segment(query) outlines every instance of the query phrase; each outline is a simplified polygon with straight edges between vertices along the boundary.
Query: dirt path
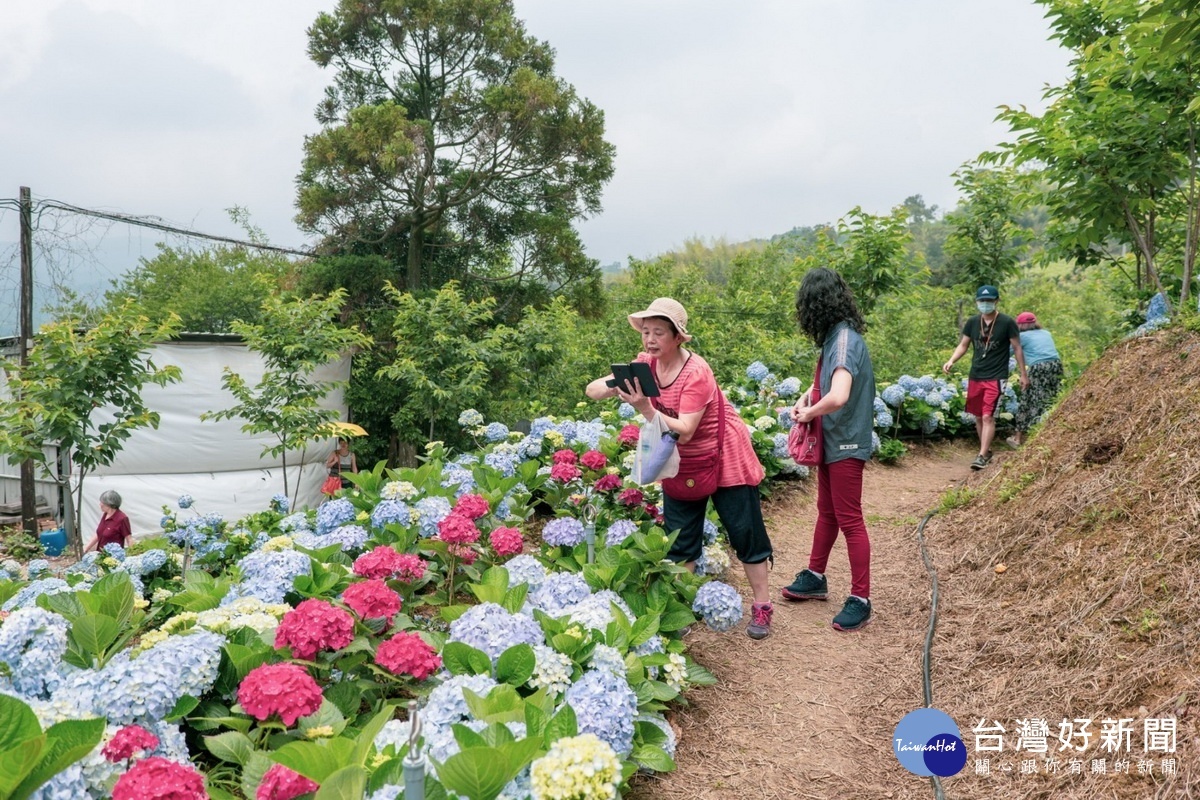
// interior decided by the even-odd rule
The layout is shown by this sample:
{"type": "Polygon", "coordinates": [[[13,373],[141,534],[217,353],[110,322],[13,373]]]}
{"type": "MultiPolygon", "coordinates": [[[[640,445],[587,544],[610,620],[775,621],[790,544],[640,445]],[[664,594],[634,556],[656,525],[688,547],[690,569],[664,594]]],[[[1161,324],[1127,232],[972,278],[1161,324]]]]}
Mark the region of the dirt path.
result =
{"type": "MultiPolygon", "coordinates": [[[[789,603],[777,599],[773,635],[760,643],[748,639],[741,630],[719,635],[703,628],[689,634],[692,656],[715,672],[720,683],[690,693],[691,704],[672,716],[680,736],[676,773],[637,781],[633,800],[732,798],[931,798],[930,782],[903,771],[891,753],[890,738],[901,716],[923,704],[920,662],[928,614],[929,584],[915,539],[916,524],[945,492],[966,477],[974,448],[961,443],[919,448],[895,468],[869,463],[864,480],[864,508],[871,538],[873,621],[854,634],[837,632],[829,625],[849,590],[849,568],[843,541],[835,546],[828,570],[830,600],[789,603]]],[[[768,504],[765,511],[776,554],[771,590],[775,596],[807,563],[815,514],[815,484],[811,490],[792,492],[768,504]]],[[[728,578],[748,597],[743,575],[735,565],[728,578]]]]}

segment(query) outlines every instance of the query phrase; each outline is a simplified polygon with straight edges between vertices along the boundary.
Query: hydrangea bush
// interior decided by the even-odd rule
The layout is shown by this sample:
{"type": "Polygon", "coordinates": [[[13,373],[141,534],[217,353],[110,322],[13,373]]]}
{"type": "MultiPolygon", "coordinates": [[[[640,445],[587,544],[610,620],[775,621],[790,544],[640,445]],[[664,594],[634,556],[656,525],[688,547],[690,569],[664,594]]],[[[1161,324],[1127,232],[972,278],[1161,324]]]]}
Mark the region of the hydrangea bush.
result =
{"type": "MultiPolygon", "coordinates": [[[[429,443],[418,468],[367,470],[320,508],[292,510],[284,497],[235,522],[204,512],[186,495],[164,510],[162,547],[94,552],[62,574],[5,564],[0,579],[0,694],[26,705],[42,726],[95,719],[104,728],[93,750],[55,776],[45,796],[148,796],[165,782],[202,797],[206,781],[221,795],[280,798],[321,790],[334,796],[396,796],[409,746],[408,700],[417,700],[423,728],[417,741],[432,779],[459,797],[617,797],[635,772],[672,770],[676,741],[662,713],[692,686],[716,680],[688,657],[681,632],[700,621],[726,631],[742,620],[742,600],[734,588],[716,581],[732,563],[718,524],[705,522],[705,547],[695,575],[666,559],[673,537],[663,529],[659,489],[635,484],[628,477],[638,432],[632,409],[615,404],[588,421],[540,416],[526,434],[467,410],[459,418],[479,449],[455,454],[439,442],[429,443]],[[488,789],[472,781],[484,772],[500,782],[488,789]],[[546,522],[529,524],[540,510],[546,522]]],[[[731,394],[771,477],[806,475],[786,457],[787,407],[806,386],[755,363],[731,394]]],[[[891,430],[938,414],[954,419],[961,389],[914,378],[876,402],[876,427],[891,430]]]]}

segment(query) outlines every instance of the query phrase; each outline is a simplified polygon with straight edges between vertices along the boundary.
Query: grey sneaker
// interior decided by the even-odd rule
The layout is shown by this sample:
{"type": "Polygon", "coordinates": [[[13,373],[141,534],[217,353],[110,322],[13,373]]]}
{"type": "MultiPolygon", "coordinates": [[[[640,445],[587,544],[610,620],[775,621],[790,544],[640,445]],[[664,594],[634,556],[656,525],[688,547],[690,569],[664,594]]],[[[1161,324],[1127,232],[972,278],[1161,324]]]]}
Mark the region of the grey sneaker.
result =
{"type": "Polygon", "coordinates": [[[991,455],[990,451],[987,455],[981,454],[977,456],[970,466],[972,470],[981,470],[988,466],[991,460],[991,455]]]}
{"type": "Polygon", "coordinates": [[[773,603],[753,603],[751,609],[751,621],[747,628],[747,635],[753,639],[760,640],[769,636],[773,614],[773,603]]]}
{"type": "Polygon", "coordinates": [[[804,600],[827,600],[827,582],[825,576],[819,576],[810,569],[806,569],[796,574],[794,582],[780,591],[785,599],[797,601],[804,600]]]}
{"type": "Polygon", "coordinates": [[[865,601],[853,596],[847,598],[842,610],[833,618],[832,627],[840,631],[851,631],[856,630],[864,626],[869,622],[871,614],[870,600],[865,601]]]}

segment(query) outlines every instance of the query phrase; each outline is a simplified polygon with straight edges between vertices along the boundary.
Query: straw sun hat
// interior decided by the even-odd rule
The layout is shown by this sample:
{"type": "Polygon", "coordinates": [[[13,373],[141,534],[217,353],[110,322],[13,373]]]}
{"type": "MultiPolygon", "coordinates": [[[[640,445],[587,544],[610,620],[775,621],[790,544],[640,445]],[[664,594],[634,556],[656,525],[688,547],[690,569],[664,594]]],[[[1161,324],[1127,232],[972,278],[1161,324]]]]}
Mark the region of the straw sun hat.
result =
{"type": "Polygon", "coordinates": [[[682,304],[671,298],[662,297],[654,300],[646,310],[633,313],[627,317],[633,329],[642,332],[641,321],[648,318],[659,317],[665,318],[671,321],[685,343],[693,338],[686,330],[688,315],[682,304]]]}

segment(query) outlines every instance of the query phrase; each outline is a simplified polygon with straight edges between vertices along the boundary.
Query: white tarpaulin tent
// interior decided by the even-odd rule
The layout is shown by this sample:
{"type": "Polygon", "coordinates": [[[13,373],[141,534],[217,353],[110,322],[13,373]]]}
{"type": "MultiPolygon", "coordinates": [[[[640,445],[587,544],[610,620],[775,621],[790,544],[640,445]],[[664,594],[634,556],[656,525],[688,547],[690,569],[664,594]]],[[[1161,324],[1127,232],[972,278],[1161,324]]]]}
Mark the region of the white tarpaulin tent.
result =
{"type": "MultiPolygon", "coordinates": [[[[180,515],[218,513],[229,520],[266,508],[272,496],[283,491],[282,458],[260,455],[266,446],[277,443],[271,435],[242,433],[243,419],[201,422],[200,414],[232,407],[235,398],[221,386],[223,368],[228,367],[254,387],[265,372],[261,358],[231,337],[204,337],[156,345],[150,356],[155,366],[176,365],[181,369],[181,381],[164,387],[149,385],[142,390],[147,407],[160,414],[160,426],[136,430],[111,465],[88,474],[84,480],[81,523],[85,547],[94,537],[99,518],[98,498],[103,491],[114,490],[122,497],[122,510],[129,516],[135,539],[161,532],[162,506],[177,512],[176,501],[184,493],[194,497],[193,509],[180,515]]],[[[320,487],[327,476],[323,463],[335,446],[334,439],[313,441],[305,451],[287,452],[288,487],[297,507],[316,506],[321,500],[320,487]]],[[[347,381],[351,364],[347,357],[318,371],[315,378],[324,381],[347,381]]],[[[19,497],[18,466],[5,464],[0,465],[0,480],[6,496],[19,497]]],[[[342,390],[334,389],[322,404],[337,411],[343,420],[346,412],[342,390]]],[[[100,408],[93,421],[105,422],[105,408],[100,408]]],[[[51,493],[40,483],[37,489],[49,499],[51,493]]]]}

